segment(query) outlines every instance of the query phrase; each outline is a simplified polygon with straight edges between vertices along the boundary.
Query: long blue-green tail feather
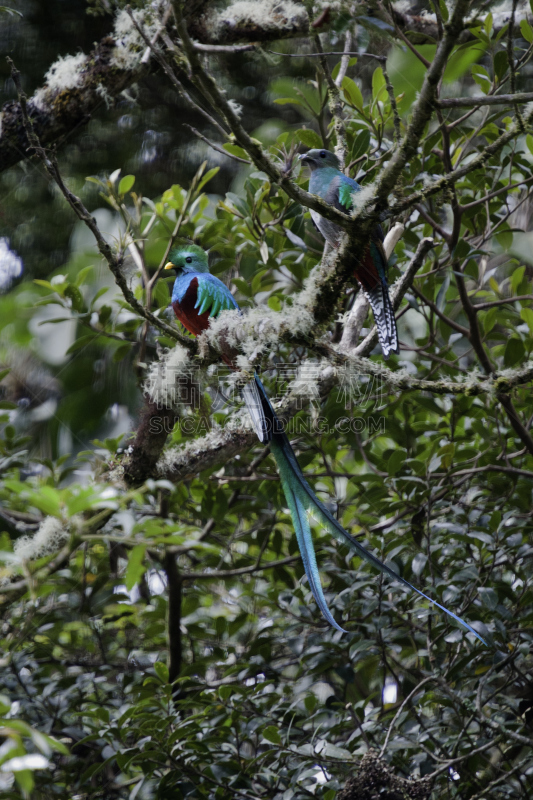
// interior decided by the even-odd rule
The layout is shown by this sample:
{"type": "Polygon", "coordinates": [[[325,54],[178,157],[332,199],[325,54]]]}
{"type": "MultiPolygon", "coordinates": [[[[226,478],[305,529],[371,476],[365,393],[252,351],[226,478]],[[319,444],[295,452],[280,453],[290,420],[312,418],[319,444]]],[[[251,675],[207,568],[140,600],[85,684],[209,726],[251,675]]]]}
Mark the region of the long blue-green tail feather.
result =
{"type": "Polygon", "coordinates": [[[294,525],[299,548],[311,591],[320,610],[325,618],[333,627],[342,632],[347,632],[337,624],[330,611],[324,596],[317,565],[315,552],[312,540],[307,510],[301,498],[301,489],[295,483],[292,474],[292,468],[286,457],[284,449],[277,436],[274,436],[271,441],[271,450],[277,462],[281,482],[294,525]]]}
{"type": "Polygon", "coordinates": [[[446,613],[470,632],[486,646],[485,640],[463,619],[425,594],[395,572],[370,552],[345,530],[316,496],[303,475],[289,441],[271,405],[260,379],[256,375],[256,381],[264,407],[266,419],[271,427],[271,450],[276,460],[282,485],[293,521],[304,566],[311,590],[322,613],[329,623],[338,630],[343,631],[333,618],[326,602],[321,585],[307,513],[311,514],[330,534],[380,571],[413,591],[446,613]]]}

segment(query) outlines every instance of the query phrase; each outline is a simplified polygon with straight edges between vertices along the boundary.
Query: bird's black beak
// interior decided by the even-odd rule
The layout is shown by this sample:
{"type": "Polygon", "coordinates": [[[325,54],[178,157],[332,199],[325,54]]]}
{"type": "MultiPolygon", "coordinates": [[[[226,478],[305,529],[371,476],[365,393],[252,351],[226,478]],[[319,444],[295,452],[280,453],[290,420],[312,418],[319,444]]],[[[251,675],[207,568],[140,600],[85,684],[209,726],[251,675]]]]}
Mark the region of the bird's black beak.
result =
{"type": "Polygon", "coordinates": [[[298,159],[304,164],[309,164],[311,163],[313,159],[306,153],[298,155],[298,159]]]}

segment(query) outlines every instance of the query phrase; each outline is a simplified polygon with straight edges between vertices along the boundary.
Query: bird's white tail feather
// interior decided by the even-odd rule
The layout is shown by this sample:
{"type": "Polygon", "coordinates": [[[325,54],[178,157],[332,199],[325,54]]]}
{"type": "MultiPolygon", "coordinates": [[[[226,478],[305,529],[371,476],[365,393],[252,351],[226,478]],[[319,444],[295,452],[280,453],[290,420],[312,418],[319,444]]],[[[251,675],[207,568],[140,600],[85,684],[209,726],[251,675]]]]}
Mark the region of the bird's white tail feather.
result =
{"type": "Polygon", "coordinates": [[[392,306],[387,286],[382,284],[370,291],[364,291],[372,308],[376,324],[378,335],[384,359],[388,359],[390,353],[399,353],[399,346],[395,315],[392,306]]]}
{"type": "Polygon", "coordinates": [[[266,419],[263,406],[255,378],[242,387],[242,396],[248,411],[250,415],[253,427],[260,442],[265,444],[269,441],[270,437],[269,425],[266,419]]]}

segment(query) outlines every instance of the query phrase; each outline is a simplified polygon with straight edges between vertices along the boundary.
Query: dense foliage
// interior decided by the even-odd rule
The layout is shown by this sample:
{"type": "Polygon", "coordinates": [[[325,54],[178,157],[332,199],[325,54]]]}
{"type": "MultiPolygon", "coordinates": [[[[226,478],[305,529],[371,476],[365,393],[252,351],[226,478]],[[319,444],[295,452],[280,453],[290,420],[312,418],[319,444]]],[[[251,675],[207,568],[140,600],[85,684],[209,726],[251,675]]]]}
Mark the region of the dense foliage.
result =
{"type": "MultiPolygon", "coordinates": [[[[528,187],[533,179],[533,138],[527,126],[442,193],[426,192],[439,178],[468,165],[514,126],[527,107],[440,108],[429,124],[389,201],[398,208],[417,191],[421,197],[382,223],[406,226],[390,265],[391,284],[403,273],[424,236],[435,240],[397,315],[402,351],[378,371],[379,348],[364,362],[327,362],[322,345],[335,349],[358,287],[348,284],[327,319],[306,342],[269,341],[255,354],[265,385],[290,416],[291,437],[306,477],[346,528],[410,582],[469,621],[490,644],[487,649],[436,609],[373,571],[314,528],[321,570],[332,612],[349,634],[327,628],[312,600],[272,458],[259,444],[243,447],[232,459],[214,455],[207,469],[179,469],[168,454],[142,483],[128,482],[122,471],[157,360],[168,361],[175,342],[136,313],[122,295],[82,222],[73,225],[68,258],[36,280],[22,280],[0,297],[3,372],[0,453],[1,602],[0,793],[5,798],[305,798],[331,799],[359,771],[360,783],[345,788],[345,798],[528,798],[532,790],[532,545],[531,354],[533,347],[533,265],[528,187]]],[[[250,162],[250,155],[232,140],[213,151],[199,142],[183,179],[146,194],[118,156],[113,170],[71,180],[115,250],[125,254],[122,270],[137,299],[166,323],[173,277],[153,277],[164,263],[172,240],[192,240],[210,251],[211,271],[229,284],[241,307],[291,319],[295,299],[322,258],[323,242],[305,209],[250,162]]],[[[404,132],[427,68],[404,42],[391,44],[369,23],[340,85],[349,174],[368,187],[378,178],[404,132]],[[387,54],[386,64],[368,66],[365,50],[387,54]]],[[[292,59],[258,50],[229,58],[223,80],[230,96],[234,68],[262,76],[269,119],[251,133],[303,189],[308,177],[294,157],[296,151],[338,144],[328,102],[328,80],[316,58],[297,73],[292,59]]],[[[466,43],[455,45],[442,81],[440,97],[503,93],[527,74],[533,31],[523,19],[509,69],[508,27],[496,27],[486,11],[466,43]]],[[[218,431],[234,421],[236,401],[226,374],[198,358],[187,378],[198,390],[179,402],[165,452],[216,451],[218,431]]],[[[342,49],[344,18],[323,42],[325,51],[342,49]]],[[[276,42],[275,51],[312,52],[305,43],[276,42]]],[[[437,45],[423,44],[417,53],[431,63],[437,45]]],[[[327,56],[333,81],[341,67],[339,56],[327,56]]],[[[33,225],[40,229],[49,214],[34,208],[33,225]]],[[[133,149],[132,135],[122,126],[123,147],[133,149]]],[[[204,55],[213,72],[219,56],[204,55]]],[[[21,166],[6,173],[15,184],[21,166]]]]}

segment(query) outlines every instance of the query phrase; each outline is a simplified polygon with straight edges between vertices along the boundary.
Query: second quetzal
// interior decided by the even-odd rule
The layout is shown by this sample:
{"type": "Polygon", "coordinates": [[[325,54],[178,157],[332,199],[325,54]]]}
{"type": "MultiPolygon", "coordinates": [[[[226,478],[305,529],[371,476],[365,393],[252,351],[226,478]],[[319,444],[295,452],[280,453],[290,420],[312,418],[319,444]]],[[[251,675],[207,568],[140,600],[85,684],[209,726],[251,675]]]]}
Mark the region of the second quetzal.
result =
{"type": "MultiPolygon", "coordinates": [[[[358,260],[355,277],[361,285],[373,310],[383,356],[386,360],[391,353],[399,353],[399,344],[395,318],[389,294],[387,279],[388,262],[383,246],[383,231],[379,224],[374,228],[368,247],[358,260]]],[[[354,180],[345,175],[339,168],[339,161],[335,154],[326,150],[313,149],[299,156],[300,160],[310,168],[311,173],[309,185],[309,192],[317,195],[329,204],[346,213],[350,211],[353,205],[352,193],[361,191],[361,186],[354,180]]],[[[311,218],[319,231],[330,245],[338,248],[343,230],[334,223],[322,217],[318,212],[311,210],[311,218]]]]}
{"type": "MultiPolygon", "coordinates": [[[[379,570],[436,605],[471,632],[483,642],[480,636],[462,619],[441,605],[432,600],[382,562],[365,548],[341,526],[315,494],[305,479],[281,422],[276,415],[260,379],[255,373],[243,389],[243,396],[251,417],[254,429],[263,444],[269,443],[277,465],[282,486],[293,523],[308,582],[317,604],[327,621],[339,631],[345,631],[337,623],[330,612],[322,589],[309,522],[310,515],[333,536],[379,570]]],[[[207,252],[195,245],[183,245],[173,250],[170,254],[166,269],[176,269],[177,275],[174,285],[171,302],[177,318],[189,332],[196,336],[208,328],[210,318],[215,318],[222,310],[238,310],[238,305],[228,288],[216,277],[209,273],[207,252]]],[[[225,362],[231,364],[231,357],[224,356],[225,362]]]]}

